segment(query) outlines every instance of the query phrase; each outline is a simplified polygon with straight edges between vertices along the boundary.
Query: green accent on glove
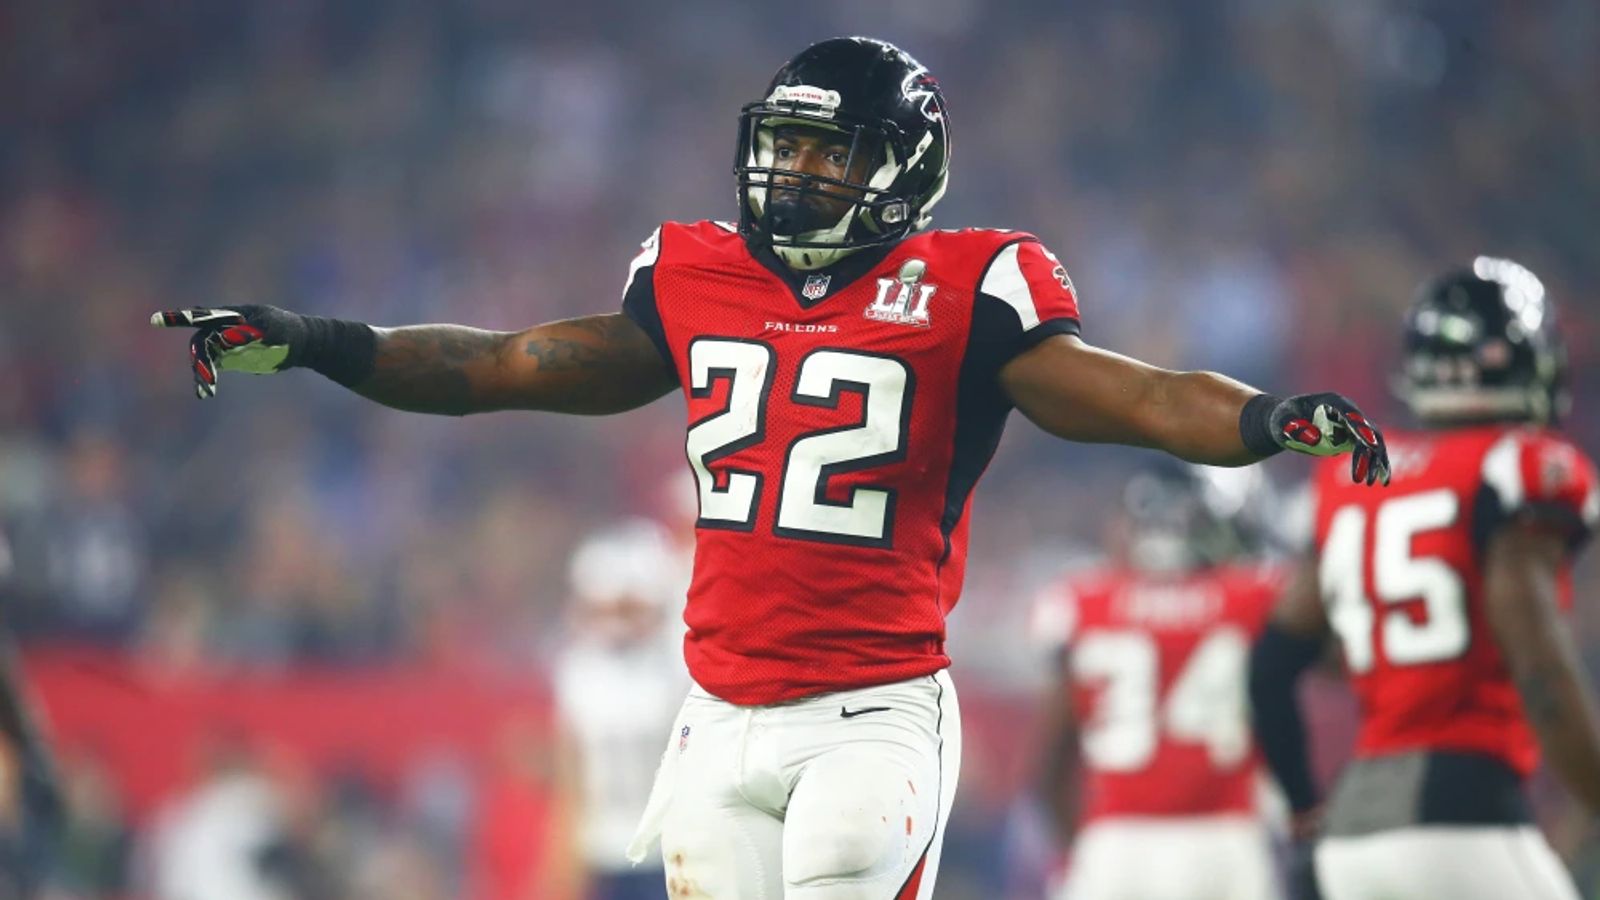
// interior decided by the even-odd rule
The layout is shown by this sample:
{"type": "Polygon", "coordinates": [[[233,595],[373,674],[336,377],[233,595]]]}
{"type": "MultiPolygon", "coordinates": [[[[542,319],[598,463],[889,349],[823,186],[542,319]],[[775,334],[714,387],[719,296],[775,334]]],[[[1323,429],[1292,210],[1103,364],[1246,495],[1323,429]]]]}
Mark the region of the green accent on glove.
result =
{"type": "Polygon", "coordinates": [[[228,371],[234,371],[261,375],[274,373],[281,370],[289,355],[290,348],[287,344],[273,345],[256,342],[236,348],[220,350],[215,357],[218,368],[228,371]]]}
{"type": "Polygon", "coordinates": [[[1340,417],[1330,417],[1328,406],[1319,404],[1314,410],[1310,422],[1321,432],[1321,440],[1315,445],[1309,445],[1292,440],[1283,441],[1285,448],[1302,454],[1319,457],[1337,456],[1352,450],[1356,445],[1349,428],[1340,417]]]}

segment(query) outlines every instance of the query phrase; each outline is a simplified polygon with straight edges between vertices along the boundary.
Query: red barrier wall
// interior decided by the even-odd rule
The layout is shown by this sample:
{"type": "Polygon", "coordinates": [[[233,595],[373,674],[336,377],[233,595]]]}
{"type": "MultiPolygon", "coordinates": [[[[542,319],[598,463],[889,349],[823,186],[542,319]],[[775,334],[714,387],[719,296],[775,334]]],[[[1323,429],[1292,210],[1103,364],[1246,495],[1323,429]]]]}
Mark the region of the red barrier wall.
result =
{"type": "Polygon", "coordinates": [[[305,668],[280,673],[189,668],[180,674],[118,652],[66,648],[31,648],[24,656],[32,691],[47,710],[52,734],[65,751],[87,746],[104,759],[116,778],[132,815],[142,818],[159,800],[186,785],[210,740],[220,735],[242,738],[272,761],[321,769],[356,768],[381,788],[389,788],[411,762],[444,749],[462,755],[479,775],[485,774],[497,739],[510,723],[531,720],[545,733],[550,705],[545,687],[537,676],[407,667],[305,668]]]}

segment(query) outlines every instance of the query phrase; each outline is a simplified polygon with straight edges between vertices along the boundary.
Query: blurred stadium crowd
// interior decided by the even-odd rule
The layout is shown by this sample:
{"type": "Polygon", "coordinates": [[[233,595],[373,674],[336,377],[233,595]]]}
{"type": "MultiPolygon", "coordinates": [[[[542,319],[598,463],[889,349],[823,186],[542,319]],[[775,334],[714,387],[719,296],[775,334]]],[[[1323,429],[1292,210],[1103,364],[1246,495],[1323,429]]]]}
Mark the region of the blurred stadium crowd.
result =
{"type": "MultiPolygon", "coordinates": [[[[1600,451],[1600,167],[1600,9],[1582,0],[1111,2],[820,2],[786,7],[732,2],[544,4],[513,0],[122,4],[103,0],[51,0],[0,11],[0,490],[0,612],[30,651],[87,644],[166,673],[461,666],[539,681],[563,639],[566,559],[582,534],[630,513],[684,524],[681,411],[675,399],[613,421],[502,414],[453,422],[388,412],[304,373],[268,382],[228,377],[222,403],[195,404],[180,343],[144,326],[151,309],[230,302],[268,302],[384,324],[442,320],[502,329],[615,308],[632,248],[662,219],[732,218],[734,118],[780,61],[812,39],[857,31],[905,45],[941,78],[953,112],[954,176],[938,225],[1006,225],[1035,231],[1060,254],[1082,295],[1087,339],[1159,364],[1217,369],[1281,393],[1335,384],[1388,425],[1400,424],[1387,385],[1402,307],[1421,278],[1482,251],[1513,257],[1537,270],[1561,309],[1577,379],[1572,427],[1581,446],[1600,451]]],[[[121,796],[117,768],[90,744],[62,746],[73,820],[60,897],[199,896],[161,885],[163,815],[248,817],[253,803],[285,807],[281,864],[295,868],[295,898],[468,896],[473,794],[450,767],[421,765],[386,791],[349,772],[275,773],[262,748],[224,739],[192,787],[142,811],[121,796]]],[[[955,670],[973,704],[1020,707],[1044,674],[1040,660],[1021,651],[1028,597],[1046,576],[1093,553],[1120,482],[1139,455],[1057,443],[1016,423],[978,497],[967,593],[951,624],[955,670]]],[[[1028,895],[1014,806],[1029,734],[1015,727],[969,762],[947,849],[941,897],[1028,895]]],[[[1600,855],[1574,826],[1555,835],[1598,892],[1600,855]]],[[[1578,619],[1591,663],[1600,665],[1600,617],[1589,589],[1578,619]]],[[[1272,469],[1285,486],[1302,470],[1285,460],[1272,469]]]]}

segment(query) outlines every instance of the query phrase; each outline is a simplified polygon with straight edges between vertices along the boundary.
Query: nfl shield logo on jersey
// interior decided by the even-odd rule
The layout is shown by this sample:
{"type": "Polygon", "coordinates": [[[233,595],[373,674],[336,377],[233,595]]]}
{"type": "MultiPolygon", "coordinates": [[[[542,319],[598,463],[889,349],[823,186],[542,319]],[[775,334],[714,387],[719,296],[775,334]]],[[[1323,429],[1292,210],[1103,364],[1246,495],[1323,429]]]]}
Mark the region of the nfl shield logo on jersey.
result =
{"type": "Polygon", "coordinates": [[[865,311],[865,316],[870,319],[927,328],[930,324],[928,307],[929,301],[937,289],[935,285],[921,283],[926,270],[926,263],[919,259],[910,259],[901,266],[896,278],[881,278],[877,280],[877,292],[875,298],[865,311]]]}
{"type": "Polygon", "coordinates": [[[801,293],[806,299],[817,300],[825,296],[828,290],[831,280],[831,275],[811,275],[805,280],[801,293]]]}

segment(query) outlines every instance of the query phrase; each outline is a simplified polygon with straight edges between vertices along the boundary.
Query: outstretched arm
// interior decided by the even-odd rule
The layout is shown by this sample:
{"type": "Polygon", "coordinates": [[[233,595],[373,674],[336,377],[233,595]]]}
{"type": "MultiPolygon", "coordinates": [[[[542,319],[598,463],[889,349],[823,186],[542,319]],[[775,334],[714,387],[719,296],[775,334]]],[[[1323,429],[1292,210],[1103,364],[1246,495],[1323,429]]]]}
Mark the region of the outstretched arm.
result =
{"type": "Polygon", "coordinates": [[[1592,813],[1600,813],[1600,725],[1594,696],[1586,681],[1571,638],[1561,620],[1557,602],[1559,573],[1570,553],[1568,535],[1525,519],[1500,528],[1488,541],[1484,563],[1485,611],[1495,638],[1522,699],[1523,708],[1550,763],[1564,783],[1592,813]]]}
{"type": "Polygon", "coordinates": [[[162,312],[151,318],[157,326],[197,328],[189,347],[198,396],[214,396],[220,369],[264,374],[298,366],[312,369],[378,403],[410,411],[455,415],[506,409],[523,409],[599,415],[629,410],[655,400],[675,387],[676,375],[646,333],[625,315],[613,314],[558,321],[517,332],[499,332],[454,325],[426,325],[379,329],[360,323],[299,315],[267,305],[162,312]]]}
{"type": "Polygon", "coordinates": [[[1015,404],[1031,420],[1052,434],[1073,441],[1125,444],[1162,449],[1191,462],[1236,466],[1255,462],[1259,457],[1243,445],[1238,428],[1239,415],[1246,402],[1261,392],[1216,373],[1188,373],[1165,370],[1089,345],[1075,336],[1063,335],[1050,338],[1010,362],[1001,372],[1001,383],[1015,404]]]}
{"type": "Polygon", "coordinates": [[[431,325],[376,329],[371,374],[350,386],[358,394],[385,405],[411,411],[457,415],[500,409],[525,409],[594,415],[621,412],[644,405],[673,390],[676,378],[643,330],[621,314],[610,314],[554,322],[517,332],[495,332],[453,325],[431,325]]]}
{"type": "Polygon", "coordinates": [[[1349,401],[1332,394],[1315,394],[1279,400],[1214,372],[1173,372],[1088,345],[1074,335],[1053,335],[1008,362],[1000,371],[1001,385],[1016,406],[1033,422],[1055,435],[1077,441],[1127,444],[1163,450],[1190,462],[1229,466],[1247,465],[1285,448],[1326,456],[1353,449],[1352,477],[1361,481],[1388,480],[1388,463],[1381,436],[1349,401]]]}

